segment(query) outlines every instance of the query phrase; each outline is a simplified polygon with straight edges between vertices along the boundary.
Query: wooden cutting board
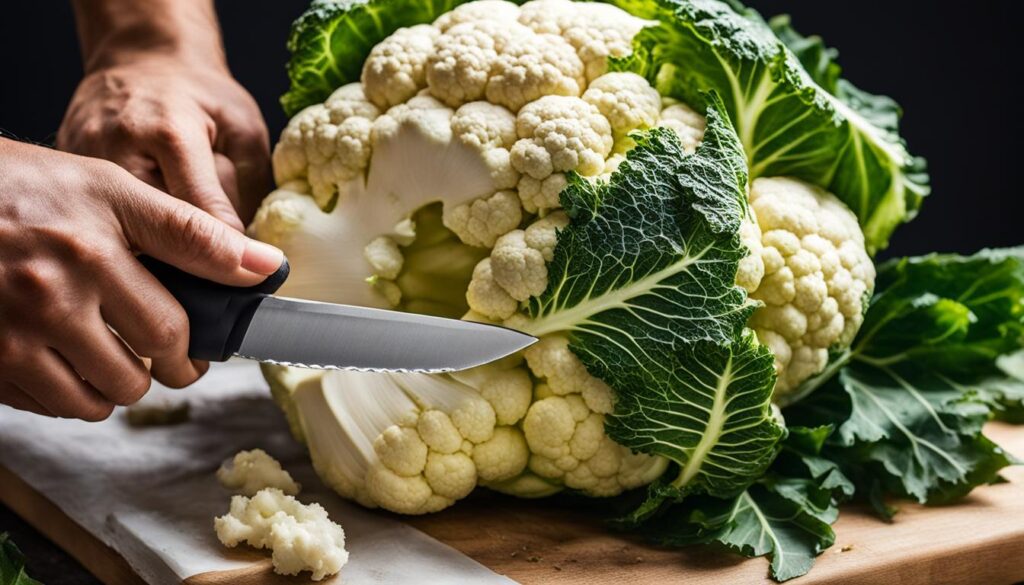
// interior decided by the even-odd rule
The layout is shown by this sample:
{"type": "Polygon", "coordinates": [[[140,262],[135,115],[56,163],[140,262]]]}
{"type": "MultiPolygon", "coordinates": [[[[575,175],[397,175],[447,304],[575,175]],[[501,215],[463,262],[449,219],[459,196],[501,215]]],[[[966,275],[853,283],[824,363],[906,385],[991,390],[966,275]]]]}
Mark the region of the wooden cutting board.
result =
{"type": "MultiPolygon", "coordinates": [[[[558,508],[541,501],[518,500],[484,493],[439,514],[408,519],[410,524],[457,549],[495,571],[525,584],[660,584],[715,585],[768,583],[766,560],[746,560],[707,548],[677,550],[655,547],[626,536],[610,533],[598,522],[579,511],[558,508]]],[[[1004,473],[1011,483],[981,487],[955,506],[927,507],[906,503],[892,524],[882,523],[863,508],[846,507],[836,525],[837,543],[820,557],[811,573],[795,582],[801,585],[873,585],[895,583],[902,585],[1006,585],[1024,581],[1024,468],[1013,468],[1004,473]]],[[[68,518],[59,509],[6,469],[0,468],[0,499],[67,551],[104,582],[113,585],[142,583],[123,559],[68,518]]],[[[308,584],[308,579],[276,577],[262,553],[252,551],[253,565],[248,570],[200,574],[187,580],[188,585],[308,584]]],[[[987,430],[990,437],[1012,452],[1024,457],[1024,428],[992,423],[987,430]]]]}

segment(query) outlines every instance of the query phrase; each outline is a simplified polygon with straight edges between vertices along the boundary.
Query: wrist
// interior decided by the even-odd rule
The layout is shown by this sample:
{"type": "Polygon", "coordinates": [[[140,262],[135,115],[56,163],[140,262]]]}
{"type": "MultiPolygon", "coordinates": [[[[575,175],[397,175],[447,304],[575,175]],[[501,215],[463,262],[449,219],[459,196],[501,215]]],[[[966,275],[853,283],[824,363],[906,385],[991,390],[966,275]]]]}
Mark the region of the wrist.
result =
{"type": "Polygon", "coordinates": [[[136,63],[158,61],[206,69],[220,68],[226,71],[227,67],[215,13],[210,0],[148,0],[144,3],[133,0],[109,0],[102,2],[86,1],[74,2],[86,74],[136,63]]]}

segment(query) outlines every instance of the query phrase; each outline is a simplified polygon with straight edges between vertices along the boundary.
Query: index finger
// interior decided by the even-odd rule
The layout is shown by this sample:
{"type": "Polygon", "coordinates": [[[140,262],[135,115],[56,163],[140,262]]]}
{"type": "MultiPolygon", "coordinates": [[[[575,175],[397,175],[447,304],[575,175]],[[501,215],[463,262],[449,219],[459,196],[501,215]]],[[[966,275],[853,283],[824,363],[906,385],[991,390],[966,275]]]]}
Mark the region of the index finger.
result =
{"type": "Polygon", "coordinates": [[[244,227],[230,199],[221,185],[209,132],[199,124],[183,126],[168,134],[155,149],[154,155],[160,167],[166,186],[171,194],[204,210],[239,231],[243,231],[244,227]]]}

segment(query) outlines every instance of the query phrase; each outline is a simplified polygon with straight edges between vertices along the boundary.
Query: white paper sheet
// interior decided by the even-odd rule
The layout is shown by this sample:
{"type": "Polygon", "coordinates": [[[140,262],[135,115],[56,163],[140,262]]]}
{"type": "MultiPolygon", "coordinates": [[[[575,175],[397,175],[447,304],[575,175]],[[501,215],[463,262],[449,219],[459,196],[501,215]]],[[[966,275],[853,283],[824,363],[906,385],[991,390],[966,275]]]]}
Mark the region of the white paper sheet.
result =
{"type": "Polygon", "coordinates": [[[102,423],[48,419],[0,406],[0,462],[61,508],[70,517],[124,557],[147,582],[160,585],[179,582],[198,573],[244,568],[252,557],[223,548],[214,535],[212,519],[227,512],[230,495],[218,485],[213,473],[224,459],[243,449],[262,448],[277,458],[303,486],[300,500],[320,502],[345,529],[350,560],[340,574],[340,582],[355,584],[424,583],[482,585],[513,583],[450,547],[386,515],[363,509],[335,495],[315,477],[303,448],[291,439],[284,421],[254,364],[242,361],[215,365],[201,381],[185,391],[155,387],[146,400],[187,400],[191,407],[189,420],[180,426],[131,428],[120,411],[102,423]]]}

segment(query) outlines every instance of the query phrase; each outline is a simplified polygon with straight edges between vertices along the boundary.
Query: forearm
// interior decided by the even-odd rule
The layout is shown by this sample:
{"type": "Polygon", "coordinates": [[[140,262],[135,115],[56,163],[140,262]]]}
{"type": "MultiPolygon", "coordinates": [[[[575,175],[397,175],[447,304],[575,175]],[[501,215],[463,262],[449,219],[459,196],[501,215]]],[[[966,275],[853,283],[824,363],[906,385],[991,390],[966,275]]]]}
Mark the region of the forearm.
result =
{"type": "Polygon", "coordinates": [[[135,61],[144,57],[156,56],[174,58],[186,63],[205,66],[226,66],[219,28],[212,0],[71,0],[74,7],[86,73],[135,61]]]}

